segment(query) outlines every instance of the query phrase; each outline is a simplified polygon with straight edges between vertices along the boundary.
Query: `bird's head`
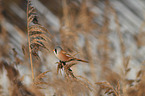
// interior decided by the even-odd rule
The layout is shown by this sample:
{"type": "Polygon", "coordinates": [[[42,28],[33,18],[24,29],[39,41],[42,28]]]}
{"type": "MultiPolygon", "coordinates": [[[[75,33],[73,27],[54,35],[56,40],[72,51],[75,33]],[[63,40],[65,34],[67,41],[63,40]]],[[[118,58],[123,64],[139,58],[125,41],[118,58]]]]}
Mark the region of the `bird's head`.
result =
{"type": "Polygon", "coordinates": [[[59,46],[56,46],[54,50],[53,48],[54,54],[58,55],[56,54],[60,54],[58,53],[63,49],[59,46]]]}

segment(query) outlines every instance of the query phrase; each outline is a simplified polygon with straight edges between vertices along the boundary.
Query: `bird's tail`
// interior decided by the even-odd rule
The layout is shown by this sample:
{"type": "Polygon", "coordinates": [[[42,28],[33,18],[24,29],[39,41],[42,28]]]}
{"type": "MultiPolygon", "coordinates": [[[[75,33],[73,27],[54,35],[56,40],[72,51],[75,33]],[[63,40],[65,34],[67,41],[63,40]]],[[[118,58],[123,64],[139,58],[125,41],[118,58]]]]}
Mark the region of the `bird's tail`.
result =
{"type": "Polygon", "coordinates": [[[87,63],[89,62],[81,59],[79,59],[75,58],[75,60],[87,63]]]}

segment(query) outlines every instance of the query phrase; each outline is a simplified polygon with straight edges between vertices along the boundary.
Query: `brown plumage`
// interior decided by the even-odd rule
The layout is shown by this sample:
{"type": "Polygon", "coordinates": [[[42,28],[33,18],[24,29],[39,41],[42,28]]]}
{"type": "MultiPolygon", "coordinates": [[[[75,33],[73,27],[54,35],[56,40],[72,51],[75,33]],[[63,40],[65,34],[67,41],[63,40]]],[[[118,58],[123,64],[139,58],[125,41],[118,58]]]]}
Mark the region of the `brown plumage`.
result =
{"type": "Polygon", "coordinates": [[[68,54],[59,46],[57,46],[54,50],[53,49],[54,53],[58,59],[65,62],[74,61],[79,61],[83,62],[88,63],[88,61],[83,60],[76,58],[75,58],[69,54],[68,54]]]}

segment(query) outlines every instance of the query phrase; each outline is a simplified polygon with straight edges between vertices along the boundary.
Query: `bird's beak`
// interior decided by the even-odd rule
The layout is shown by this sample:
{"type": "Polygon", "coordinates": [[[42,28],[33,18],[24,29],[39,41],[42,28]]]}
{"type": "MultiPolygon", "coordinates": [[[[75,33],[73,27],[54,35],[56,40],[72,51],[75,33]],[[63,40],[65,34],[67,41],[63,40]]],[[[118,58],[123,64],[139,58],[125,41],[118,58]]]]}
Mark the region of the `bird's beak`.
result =
{"type": "Polygon", "coordinates": [[[52,50],[55,51],[55,49],[52,50]]]}

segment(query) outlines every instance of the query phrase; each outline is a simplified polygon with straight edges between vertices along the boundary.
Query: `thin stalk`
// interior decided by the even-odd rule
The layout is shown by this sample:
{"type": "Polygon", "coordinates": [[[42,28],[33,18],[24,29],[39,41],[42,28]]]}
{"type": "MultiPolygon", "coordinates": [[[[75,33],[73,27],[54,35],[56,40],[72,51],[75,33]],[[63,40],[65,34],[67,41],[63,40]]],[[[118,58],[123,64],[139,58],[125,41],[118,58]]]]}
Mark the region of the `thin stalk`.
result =
{"type": "Polygon", "coordinates": [[[28,0],[27,7],[27,26],[28,38],[29,48],[29,52],[31,65],[32,76],[33,82],[34,80],[34,76],[33,67],[32,56],[31,51],[32,53],[30,45],[31,44],[30,41],[30,36],[29,32],[30,34],[29,29],[28,17],[29,11],[29,0],[28,0]]]}

